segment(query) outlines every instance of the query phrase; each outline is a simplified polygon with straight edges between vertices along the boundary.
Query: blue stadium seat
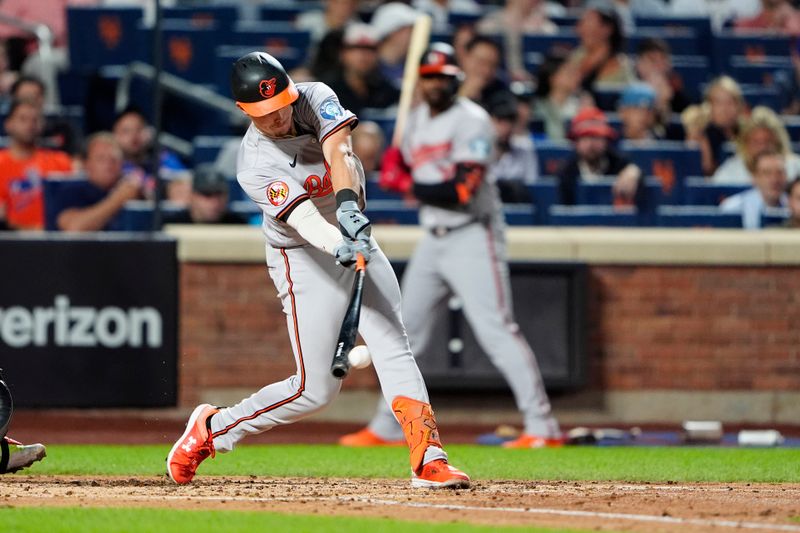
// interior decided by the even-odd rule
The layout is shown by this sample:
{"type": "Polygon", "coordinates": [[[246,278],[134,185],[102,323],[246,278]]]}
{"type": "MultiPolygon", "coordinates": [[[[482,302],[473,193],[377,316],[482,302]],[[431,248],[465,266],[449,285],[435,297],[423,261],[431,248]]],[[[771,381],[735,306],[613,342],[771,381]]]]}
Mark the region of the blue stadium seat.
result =
{"type": "Polygon", "coordinates": [[[138,30],[143,16],[143,9],[135,7],[105,8],[89,7],[67,7],[67,24],[70,30],[68,45],[71,69],[82,72],[91,72],[102,66],[117,65],[124,65],[137,60],[149,60],[150,50],[150,42],[143,40],[143,34],[138,30]]]}
{"type": "Polygon", "coordinates": [[[613,194],[612,190],[615,177],[600,178],[592,181],[588,181],[581,179],[578,180],[576,192],[576,199],[575,203],[579,205],[596,205],[613,206],[613,194]]]}
{"type": "Polygon", "coordinates": [[[380,187],[376,179],[372,179],[368,178],[365,183],[366,191],[366,195],[368,202],[375,200],[404,200],[401,194],[391,191],[387,191],[380,187]]]}
{"type": "Polygon", "coordinates": [[[541,140],[536,142],[535,147],[537,153],[539,168],[539,172],[540,176],[557,174],[564,162],[570,158],[574,152],[572,144],[568,141],[559,141],[541,140]]]}
{"type": "Polygon", "coordinates": [[[766,228],[780,226],[789,218],[790,212],[788,208],[767,208],[765,213],[762,214],[761,221],[761,227],[766,228]]]}
{"type": "Polygon", "coordinates": [[[513,226],[528,226],[536,224],[536,210],[535,206],[523,204],[504,204],[503,208],[506,224],[513,226]]]}
{"type": "Polygon", "coordinates": [[[680,78],[685,94],[693,101],[698,102],[702,100],[702,93],[700,89],[704,83],[707,83],[713,76],[710,66],[709,60],[707,56],[692,55],[673,56],[673,70],[680,78]]]}
{"type": "Polygon", "coordinates": [[[686,176],[698,175],[702,174],[700,149],[687,147],[683,142],[663,141],[655,141],[649,145],[634,144],[624,141],[620,143],[620,150],[624,153],[648,175],[657,177],[662,186],[661,204],[678,204],[682,203],[683,182],[686,176]]]}
{"type": "Polygon", "coordinates": [[[302,13],[310,11],[322,10],[323,6],[321,2],[297,1],[280,1],[272,2],[272,1],[259,7],[259,14],[260,20],[268,23],[283,22],[294,22],[297,17],[302,13]]]}
{"type": "MultiPolygon", "coordinates": [[[[115,230],[137,232],[151,231],[154,211],[154,204],[149,201],[135,200],[127,202],[117,218],[119,223],[115,230]]],[[[185,210],[185,207],[180,206],[168,201],[164,201],[160,203],[162,216],[176,215],[185,210]]]]}
{"type": "Polygon", "coordinates": [[[406,205],[402,200],[376,200],[368,202],[365,213],[372,223],[377,224],[418,224],[418,208],[406,205]]]}
{"type": "Polygon", "coordinates": [[[212,21],[202,26],[196,26],[189,20],[172,19],[163,21],[163,38],[164,70],[191,82],[209,84],[214,82],[213,74],[209,67],[209,58],[213,57],[222,35],[227,34],[212,21]]]}
{"type": "Polygon", "coordinates": [[[192,140],[193,149],[192,160],[193,164],[197,165],[201,163],[213,163],[216,159],[221,149],[228,143],[234,140],[240,141],[242,137],[234,136],[213,136],[197,135],[192,140]]]}
{"type": "Polygon", "coordinates": [[[575,15],[571,15],[567,14],[562,16],[550,16],[549,18],[553,23],[557,25],[560,31],[574,28],[578,21],[579,17],[575,15]]]}
{"type": "Polygon", "coordinates": [[[688,205],[707,206],[718,206],[722,201],[728,197],[740,193],[752,187],[749,185],[736,185],[716,184],[709,181],[703,177],[688,177],[684,183],[684,204],[688,205]]]}
{"type": "Polygon", "coordinates": [[[224,31],[230,31],[233,27],[238,18],[238,7],[231,5],[208,5],[202,6],[194,5],[192,6],[178,6],[164,7],[162,10],[163,19],[183,19],[188,21],[195,27],[200,28],[207,27],[212,25],[224,31]]]}
{"type": "Polygon", "coordinates": [[[454,29],[464,25],[474,25],[480,20],[484,13],[475,13],[453,12],[452,11],[447,14],[449,26],[454,29]]]}
{"type": "Polygon", "coordinates": [[[549,211],[549,224],[556,226],[602,226],[625,227],[636,227],[640,221],[637,209],[629,206],[623,207],[592,205],[577,205],[573,206],[561,205],[553,205],[549,211]]]}
{"type": "Polygon", "coordinates": [[[76,176],[56,179],[46,179],[42,180],[42,185],[45,215],[45,229],[48,231],[58,231],[57,218],[64,209],[65,204],[72,201],[76,188],[84,186],[87,180],[82,177],[76,176]]]}
{"type": "Polygon", "coordinates": [[[790,50],[791,37],[772,34],[762,34],[738,33],[731,31],[724,31],[715,35],[712,41],[713,62],[716,71],[724,72],[729,63],[731,57],[738,56],[744,56],[757,62],[767,56],[787,56],[790,50]]]}
{"type": "Polygon", "coordinates": [[[557,178],[552,176],[541,176],[538,180],[527,186],[530,193],[535,210],[536,220],[538,224],[548,224],[549,209],[552,206],[560,203],[560,192],[557,178]]]}
{"type": "Polygon", "coordinates": [[[793,68],[791,62],[791,58],[787,55],[782,56],[768,56],[757,59],[752,59],[745,56],[735,56],[731,57],[727,66],[723,69],[724,73],[728,74],[741,84],[745,84],[760,85],[770,87],[774,85],[775,74],[780,71],[791,72],[793,68]]]}
{"type": "Polygon", "coordinates": [[[781,117],[789,135],[791,142],[795,143],[800,141],[800,117],[791,115],[783,115],[781,117]]]}
{"type": "Polygon", "coordinates": [[[375,121],[381,129],[385,139],[386,145],[390,144],[394,130],[396,115],[396,109],[391,108],[387,109],[379,109],[369,108],[363,110],[359,115],[359,121],[375,121]]]}
{"type": "Polygon", "coordinates": [[[658,208],[658,220],[659,226],[666,227],[701,227],[724,228],[742,228],[742,215],[734,213],[724,213],[720,212],[719,208],[714,206],[662,206],[658,208]]]}
{"type": "Polygon", "coordinates": [[[592,92],[595,99],[595,103],[598,108],[608,113],[613,112],[617,110],[619,100],[624,87],[616,84],[613,85],[597,84],[592,92]]]}
{"type": "Polygon", "coordinates": [[[780,113],[782,109],[782,97],[777,87],[741,84],[743,96],[747,103],[751,108],[757,106],[765,106],[771,109],[777,113],[780,113]]]}
{"type": "Polygon", "coordinates": [[[693,28],[681,28],[649,27],[637,26],[636,32],[627,38],[627,52],[634,55],[638,46],[643,40],[651,38],[658,38],[667,42],[673,55],[689,55],[696,54],[700,47],[700,43],[698,36],[693,28]]]}
{"type": "MultiPolygon", "coordinates": [[[[689,29],[693,30],[698,41],[698,50],[709,50],[710,41],[712,34],[711,22],[709,17],[701,17],[671,16],[635,16],[635,22],[638,27],[660,28],[667,31],[674,29],[689,29]]],[[[676,52],[672,50],[673,55],[676,52]]]]}
{"type": "Polygon", "coordinates": [[[532,34],[527,34],[523,36],[523,50],[525,54],[532,52],[546,54],[555,48],[570,50],[576,47],[578,43],[578,38],[574,31],[561,29],[558,33],[552,35],[532,34]]]}
{"type": "Polygon", "coordinates": [[[227,36],[221,44],[249,47],[253,50],[266,51],[278,59],[288,71],[306,62],[310,44],[310,32],[295,30],[285,24],[266,24],[262,22],[247,21],[237,23],[233,32],[227,36]]]}

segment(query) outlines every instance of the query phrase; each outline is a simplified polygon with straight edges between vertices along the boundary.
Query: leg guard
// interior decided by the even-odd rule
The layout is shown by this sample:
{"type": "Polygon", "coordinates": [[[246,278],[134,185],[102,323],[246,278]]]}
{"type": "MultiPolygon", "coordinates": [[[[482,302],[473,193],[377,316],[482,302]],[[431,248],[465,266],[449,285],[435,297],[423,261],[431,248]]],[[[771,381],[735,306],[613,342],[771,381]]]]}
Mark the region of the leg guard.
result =
{"type": "Polygon", "coordinates": [[[13,413],[13,400],[9,389],[3,380],[2,374],[0,370],[0,440],[7,434],[8,427],[13,413]]]}
{"type": "Polygon", "coordinates": [[[421,471],[426,450],[431,446],[442,448],[437,425],[431,405],[402,395],[393,399],[392,406],[394,414],[402,428],[410,450],[410,460],[412,471],[417,474],[421,471]]]}

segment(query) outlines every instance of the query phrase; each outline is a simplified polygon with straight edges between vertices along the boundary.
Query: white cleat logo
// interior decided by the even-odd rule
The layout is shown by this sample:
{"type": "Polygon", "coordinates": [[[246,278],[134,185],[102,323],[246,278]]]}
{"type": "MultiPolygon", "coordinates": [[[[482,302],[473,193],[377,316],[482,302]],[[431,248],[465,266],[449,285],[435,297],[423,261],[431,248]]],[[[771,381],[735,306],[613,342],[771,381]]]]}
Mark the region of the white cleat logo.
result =
{"type": "Polygon", "coordinates": [[[185,444],[184,444],[180,447],[185,450],[187,453],[191,452],[193,445],[197,443],[197,441],[193,436],[189,436],[185,444]]]}

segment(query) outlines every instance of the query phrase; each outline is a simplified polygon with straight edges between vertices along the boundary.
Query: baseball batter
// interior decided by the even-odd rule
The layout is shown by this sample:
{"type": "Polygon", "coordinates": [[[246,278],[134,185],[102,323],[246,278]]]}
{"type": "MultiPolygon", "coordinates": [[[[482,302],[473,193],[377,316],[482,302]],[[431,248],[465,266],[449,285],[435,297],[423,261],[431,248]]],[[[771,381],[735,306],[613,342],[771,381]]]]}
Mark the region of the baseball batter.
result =
{"type": "Polygon", "coordinates": [[[363,213],[363,171],[351,148],[350,130],[358,124],[355,116],[340,106],[337,96],[324,83],[293,83],[277,60],[265,53],[255,52],[238,59],[232,68],[231,89],[239,107],[252,121],[238,151],[237,178],[244,190],[262,209],[268,271],[281,298],[297,368],[296,375],[263,388],[233,407],[217,408],[204,403],[194,410],[180,439],[174,445],[167,459],[167,472],[176,483],[190,483],[200,462],[219,451],[231,451],[244,437],[305,418],[328,405],[338,393],[342,382],[331,375],[330,365],[355,274],[351,267],[359,254],[369,261],[359,331],[369,348],[387,405],[400,424],[411,453],[412,485],[416,487],[467,487],[470,477],[448,464],[423,380],[412,355],[401,318],[399,287],[389,262],[370,234],[370,225],[363,213]]]}
{"type": "MultiPolygon", "coordinates": [[[[403,314],[414,354],[422,353],[432,335],[433,317],[454,293],[462,301],[465,314],[481,346],[509,383],[519,409],[524,414],[524,434],[516,440],[504,444],[508,447],[541,447],[561,444],[560,428],[553,416],[534,355],[513,319],[507,263],[505,257],[504,224],[501,206],[495,185],[486,179],[486,170],[493,142],[493,127],[489,116],[480,106],[456,94],[461,73],[455,62],[452,46],[434,42],[424,54],[419,71],[423,103],[415,108],[409,117],[401,149],[387,152],[381,178],[383,185],[399,190],[410,189],[420,203],[419,221],[427,231],[413,254],[403,280],[403,314]]],[[[403,436],[389,409],[380,401],[377,413],[367,428],[339,440],[342,444],[355,446],[393,443],[403,436]]]]}

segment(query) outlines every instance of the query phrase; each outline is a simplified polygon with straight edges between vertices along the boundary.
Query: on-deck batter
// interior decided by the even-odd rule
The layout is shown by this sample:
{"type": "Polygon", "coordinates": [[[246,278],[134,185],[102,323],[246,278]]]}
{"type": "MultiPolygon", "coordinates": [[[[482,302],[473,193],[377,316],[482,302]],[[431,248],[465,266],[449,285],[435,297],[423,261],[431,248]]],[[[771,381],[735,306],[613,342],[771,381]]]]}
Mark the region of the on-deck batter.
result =
{"type": "MultiPolygon", "coordinates": [[[[524,434],[518,439],[504,444],[508,447],[541,447],[561,444],[561,432],[553,416],[534,354],[513,319],[505,246],[503,213],[495,185],[486,179],[486,166],[490,160],[493,143],[493,127],[489,116],[480,106],[456,94],[461,73],[455,62],[452,46],[434,42],[424,54],[420,68],[420,87],[424,103],[415,108],[408,119],[401,150],[387,150],[381,177],[383,185],[399,190],[411,190],[420,203],[419,221],[427,231],[412,256],[403,279],[403,315],[414,355],[423,353],[431,336],[434,317],[453,293],[462,301],[465,314],[481,346],[510,385],[518,407],[524,416],[524,434]]],[[[394,443],[403,436],[387,404],[381,401],[369,427],[340,439],[343,445],[360,446],[394,443]]]]}
{"type": "Polygon", "coordinates": [[[237,161],[237,179],[248,195],[262,208],[268,270],[282,302],[298,372],[286,380],[268,385],[233,407],[217,408],[204,403],[194,410],[180,439],[174,445],[167,459],[168,474],[177,483],[190,483],[201,461],[218,451],[227,452],[246,436],[296,421],[326,407],[338,393],[342,382],[331,375],[330,366],[339,328],[347,306],[354,275],[353,265],[358,253],[369,261],[359,331],[369,348],[385,399],[402,427],[411,452],[412,485],[418,487],[468,487],[467,475],[447,464],[424,382],[411,353],[400,313],[399,286],[387,259],[370,234],[370,223],[363,214],[363,169],[352,152],[350,130],[358,124],[355,116],[340,106],[337,96],[323,83],[294,84],[274,57],[256,51],[237,60],[232,67],[232,90],[238,106],[251,118],[251,124],[242,141],[237,161]]]}

